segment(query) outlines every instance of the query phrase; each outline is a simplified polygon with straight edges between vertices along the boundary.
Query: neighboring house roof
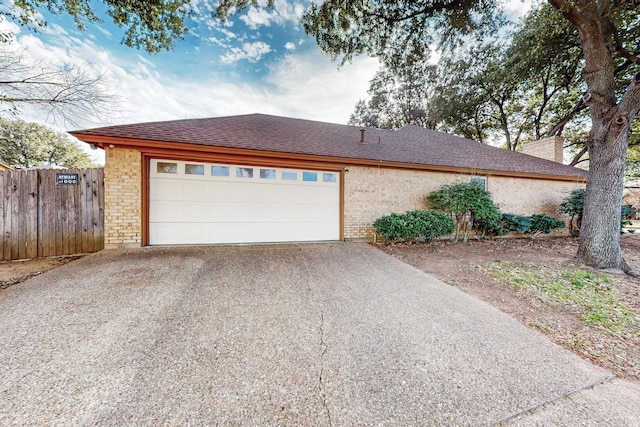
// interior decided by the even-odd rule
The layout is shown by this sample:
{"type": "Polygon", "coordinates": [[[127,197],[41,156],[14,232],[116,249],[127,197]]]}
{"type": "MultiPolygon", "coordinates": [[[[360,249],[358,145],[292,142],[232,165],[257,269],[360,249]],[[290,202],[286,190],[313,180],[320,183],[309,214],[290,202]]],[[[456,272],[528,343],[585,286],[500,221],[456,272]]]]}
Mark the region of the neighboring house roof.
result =
{"type": "Polygon", "coordinates": [[[81,140],[103,146],[110,143],[135,147],[153,147],[153,143],[163,142],[184,150],[185,145],[198,146],[200,151],[205,147],[241,150],[251,153],[281,153],[282,157],[297,158],[301,156],[317,156],[327,161],[402,167],[414,167],[421,169],[468,171],[476,173],[498,173],[502,175],[533,175],[541,177],[580,180],[586,179],[586,172],[580,169],[527,155],[482,144],[456,136],[411,125],[395,130],[365,128],[364,143],[361,143],[361,127],[336,124],[259,114],[237,116],[157,122],[112,126],[70,132],[81,140]]]}

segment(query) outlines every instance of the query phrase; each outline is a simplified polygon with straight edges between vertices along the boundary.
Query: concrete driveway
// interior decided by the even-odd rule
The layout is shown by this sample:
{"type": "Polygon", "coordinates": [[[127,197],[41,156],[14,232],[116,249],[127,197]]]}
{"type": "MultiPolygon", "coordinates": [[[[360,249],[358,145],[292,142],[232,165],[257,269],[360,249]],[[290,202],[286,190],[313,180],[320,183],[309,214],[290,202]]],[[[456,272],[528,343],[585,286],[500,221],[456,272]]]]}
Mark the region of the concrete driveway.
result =
{"type": "Polygon", "coordinates": [[[501,312],[365,244],[323,244],[223,247],[157,248],[123,251],[102,251],[0,292],[0,363],[0,425],[308,425],[317,426],[388,425],[590,425],[627,426],[640,425],[640,386],[614,379],[611,374],[571,354],[501,312]]]}

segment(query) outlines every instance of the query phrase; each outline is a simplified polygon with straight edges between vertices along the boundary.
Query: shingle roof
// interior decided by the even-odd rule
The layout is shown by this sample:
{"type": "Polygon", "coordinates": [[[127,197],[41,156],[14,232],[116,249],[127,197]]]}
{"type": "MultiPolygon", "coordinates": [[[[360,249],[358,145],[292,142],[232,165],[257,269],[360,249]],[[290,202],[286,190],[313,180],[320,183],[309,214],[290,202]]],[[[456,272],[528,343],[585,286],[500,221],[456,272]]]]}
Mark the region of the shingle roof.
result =
{"type": "Polygon", "coordinates": [[[342,159],[367,160],[468,169],[480,171],[497,171],[530,174],[585,178],[587,173],[583,170],[527,155],[509,151],[448,134],[410,125],[397,130],[365,128],[365,144],[360,142],[362,128],[358,127],[260,114],[144,123],[104,127],[70,132],[82,140],[95,143],[102,137],[193,144],[205,146],[267,151],[288,154],[303,154],[342,159]]]}

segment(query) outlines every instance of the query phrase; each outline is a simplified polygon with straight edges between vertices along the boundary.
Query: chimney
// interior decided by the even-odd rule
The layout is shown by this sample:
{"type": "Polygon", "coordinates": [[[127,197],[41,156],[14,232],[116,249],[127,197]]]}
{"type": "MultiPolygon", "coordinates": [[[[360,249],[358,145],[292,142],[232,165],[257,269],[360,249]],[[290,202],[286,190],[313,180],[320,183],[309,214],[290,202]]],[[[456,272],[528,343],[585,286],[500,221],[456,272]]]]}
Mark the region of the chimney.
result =
{"type": "Polygon", "coordinates": [[[360,132],[361,133],[360,138],[360,143],[363,144],[365,143],[365,129],[361,129],[360,132]]]}
{"type": "Polygon", "coordinates": [[[559,163],[563,163],[563,148],[564,138],[557,136],[550,137],[528,142],[523,144],[521,150],[522,153],[541,158],[553,161],[559,163]]]}

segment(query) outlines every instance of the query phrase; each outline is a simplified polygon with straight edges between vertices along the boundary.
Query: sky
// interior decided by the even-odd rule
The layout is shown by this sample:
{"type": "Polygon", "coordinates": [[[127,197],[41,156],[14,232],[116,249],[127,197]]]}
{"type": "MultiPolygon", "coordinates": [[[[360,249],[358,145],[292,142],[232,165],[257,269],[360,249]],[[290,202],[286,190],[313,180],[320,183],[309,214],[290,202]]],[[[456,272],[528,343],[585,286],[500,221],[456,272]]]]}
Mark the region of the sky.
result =
{"type": "MultiPolygon", "coordinates": [[[[343,66],[320,52],[313,38],[306,36],[299,21],[305,8],[310,2],[306,0],[275,0],[274,8],[252,7],[223,24],[210,17],[213,3],[206,0],[192,0],[196,12],[189,24],[190,32],[184,40],[177,40],[172,51],[151,54],[119,44],[124,31],[106,19],[100,24],[87,24],[87,31],[78,30],[69,16],[43,14],[48,26],[37,32],[7,21],[0,21],[0,30],[9,29],[17,35],[12,45],[34,64],[63,63],[84,66],[93,74],[103,76],[101,82],[116,99],[100,117],[79,117],[70,123],[34,109],[21,109],[20,118],[49,125],[59,130],[71,130],[117,124],[260,113],[346,124],[357,101],[366,97],[370,81],[378,67],[378,59],[362,56],[343,66]]],[[[511,0],[506,5],[507,14],[515,20],[530,8],[530,1],[511,0]]],[[[100,150],[90,152],[95,161],[102,163],[104,158],[100,150]]],[[[95,2],[95,11],[100,11],[101,3],[95,2]]],[[[7,4],[14,0],[1,0],[7,4]]]]}

